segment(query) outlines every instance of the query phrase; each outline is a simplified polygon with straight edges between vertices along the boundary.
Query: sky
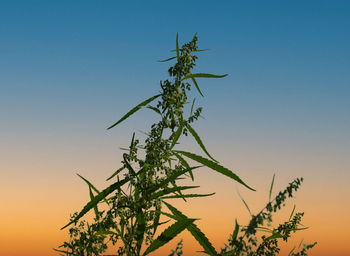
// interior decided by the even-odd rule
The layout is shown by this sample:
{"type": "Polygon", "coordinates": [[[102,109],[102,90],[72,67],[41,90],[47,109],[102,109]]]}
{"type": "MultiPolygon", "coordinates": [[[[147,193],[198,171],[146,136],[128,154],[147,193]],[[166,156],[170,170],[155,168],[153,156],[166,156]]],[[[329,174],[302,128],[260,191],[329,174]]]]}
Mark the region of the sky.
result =
{"type": "MultiPolygon", "coordinates": [[[[237,194],[237,188],[256,214],[268,199],[268,192],[272,176],[276,173],[275,192],[282,189],[296,177],[304,177],[305,181],[293,200],[288,202],[283,213],[276,218],[289,215],[295,203],[297,211],[306,212],[302,223],[310,229],[297,233],[281,254],[299,243],[301,239],[309,243],[317,241],[318,245],[310,252],[311,256],[350,255],[348,243],[350,207],[350,172],[350,100],[350,3],[346,1],[99,1],[35,1],[1,0],[0,6],[0,191],[2,203],[0,207],[0,255],[13,256],[37,256],[58,255],[52,250],[67,239],[67,230],[59,230],[68,222],[70,214],[81,209],[89,201],[87,185],[75,175],[80,173],[101,189],[107,185],[105,179],[120,167],[121,153],[118,147],[128,146],[133,132],[142,138],[142,131],[148,131],[156,117],[145,110],[137,113],[118,127],[107,131],[107,127],[115,122],[132,107],[160,91],[159,81],[167,78],[168,63],[156,62],[172,56],[177,32],[180,44],[187,43],[197,32],[199,39],[199,48],[211,50],[199,54],[196,72],[229,74],[225,79],[198,80],[204,95],[203,99],[194,90],[192,95],[203,108],[203,117],[194,125],[211,154],[223,165],[231,169],[258,192],[252,192],[224,177],[204,168],[197,174],[195,182],[203,192],[217,192],[212,198],[198,199],[174,203],[190,217],[201,218],[197,223],[219,251],[233,230],[235,217],[241,223],[247,223],[249,215],[237,194]]],[[[200,248],[185,230],[167,247],[160,251],[164,255],[174,248],[180,238],[184,238],[184,255],[199,255],[200,248]]],[[[182,148],[201,154],[194,140],[185,139],[182,148]]]]}

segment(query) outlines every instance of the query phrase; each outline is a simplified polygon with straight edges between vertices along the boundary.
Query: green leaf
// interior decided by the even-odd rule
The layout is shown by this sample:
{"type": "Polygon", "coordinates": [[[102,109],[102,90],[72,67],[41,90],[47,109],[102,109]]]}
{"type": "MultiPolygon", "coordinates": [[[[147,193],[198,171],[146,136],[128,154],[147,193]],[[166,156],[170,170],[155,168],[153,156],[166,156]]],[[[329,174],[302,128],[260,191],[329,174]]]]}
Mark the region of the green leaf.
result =
{"type": "Polygon", "coordinates": [[[289,253],[288,256],[291,256],[293,251],[294,251],[296,247],[295,245],[289,253]]]}
{"type": "Polygon", "coordinates": [[[277,233],[274,233],[270,236],[264,239],[266,240],[270,240],[279,238],[283,238],[283,234],[282,236],[281,234],[276,232],[277,233]]]}
{"type": "Polygon", "coordinates": [[[251,216],[252,216],[252,214],[248,205],[240,194],[237,188],[237,192],[240,198],[244,204],[248,211],[251,216]]]}
{"type": "Polygon", "coordinates": [[[196,88],[201,96],[204,97],[204,96],[201,91],[199,87],[197,82],[196,81],[194,77],[191,78],[196,88]]]}
{"type": "MultiPolygon", "coordinates": [[[[87,183],[89,187],[93,189],[97,194],[100,194],[100,191],[97,189],[96,188],[93,184],[83,177],[77,173],[77,175],[87,183]]],[[[104,200],[107,205],[108,203],[108,202],[105,198],[104,200]]]]}
{"type": "Polygon", "coordinates": [[[291,220],[295,210],[296,206],[295,204],[289,218],[289,222],[291,220]]]}
{"type": "MultiPolygon", "coordinates": [[[[211,49],[200,49],[191,51],[192,52],[199,52],[208,51],[211,49]]],[[[176,49],[172,49],[174,50],[170,50],[170,52],[176,52],[176,49]]]]}
{"type": "Polygon", "coordinates": [[[145,217],[143,212],[142,209],[139,209],[137,215],[137,226],[136,231],[137,247],[137,251],[139,252],[141,248],[144,239],[144,235],[146,227],[145,217]]]}
{"type": "Polygon", "coordinates": [[[158,94],[142,102],[132,109],[119,120],[114,124],[107,128],[107,130],[112,128],[114,127],[126,119],[137,111],[142,107],[148,104],[160,96],[162,95],[160,94],[158,94]]]}
{"type": "Polygon", "coordinates": [[[194,52],[198,52],[209,51],[211,49],[201,49],[197,50],[192,51],[194,52]]]}
{"type": "Polygon", "coordinates": [[[96,205],[102,200],[103,200],[110,194],[114,191],[118,189],[129,181],[131,179],[128,177],[120,181],[116,182],[105,189],[95,196],[93,200],[86,204],[77,216],[70,222],[68,224],[61,228],[61,230],[67,227],[73,223],[76,222],[88,212],[96,205]]]}
{"type": "Polygon", "coordinates": [[[173,148],[180,137],[182,133],[183,129],[183,120],[180,120],[180,123],[178,128],[176,132],[175,133],[170,149],[172,149],[173,148]]]}
{"type": "MultiPolygon", "coordinates": [[[[187,229],[198,242],[202,247],[205,251],[208,254],[212,256],[216,256],[218,255],[215,249],[212,245],[208,239],[194,223],[193,223],[187,227],[187,229]]],[[[168,203],[164,201],[162,202],[166,205],[176,218],[177,220],[188,219],[188,218],[173,206],[168,203]]]]}
{"type": "MultiPolygon", "coordinates": [[[[98,218],[99,214],[98,208],[96,204],[94,207],[94,210],[96,218],[98,218]]],[[[89,187],[90,200],[92,201],[94,198],[94,197],[91,187],[89,187]]]]}
{"type": "Polygon", "coordinates": [[[190,116],[192,116],[194,104],[195,103],[195,99],[194,97],[191,107],[190,116]]]}
{"type": "Polygon", "coordinates": [[[118,233],[108,230],[101,230],[97,232],[96,231],[96,235],[120,235],[118,233]]]}
{"type": "Polygon", "coordinates": [[[174,238],[191,224],[193,223],[195,219],[184,219],[176,222],[163,231],[150,245],[146,250],[143,255],[146,255],[156,250],[170,241],[174,238]]]}
{"type": "Polygon", "coordinates": [[[134,177],[136,174],[135,170],[132,168],[130,164],[126,158],[127,154],[125,153],[124,152],[123,157],[125,166],[130,172],[134,177]]]}
{"type": "Polygon", "coordinates": [[[158,61],[159,62],[166,62],[172,60],[176,58],[176,55],[175,57],[171,57],[167,59],[158,61]]]}
{"type": "Polygon", "coordinates": [[[176,57],[179,62],[179,47],[178,38],[178,34],[177,32],[176,39],[176,57]]]}
{"type": "Polygon", "coordinates": [[[165,188],[166,184],[167,186],[169,182],[173,181],[178,177],[182,175],[191,170],[193,170],[197,168],[199,168],[199,166],[195,166],[197,167],[192,167],[188,169],[185,169],[181,171],[176,172],[171,175],[159,183],[157,184],[148,191],[151,192],[158,190],[160,188],[165,188]]]}
{"type": "MultiPolygon", "coordinates": [[[[178,154],[174,152],[173,153],[178,159],[182,165],[188,169],[190,169],[190,167],[186,160],[183,158],[178,154]]],[[[192,170],[190,170],[189,172],[190,178],[191,176],[192,181],[194,181],[194,178],[192,170]]]]}
{"type": "Polygon", "coordinates": [[[152,200],[163,196],[174,192],[190,189],[197,188],[201,186],[176,186],[178,187],[173,187],[171,188],[167,187],[164,189],[160,191],[153,193],[151,197],[152,200]]]}
{"type": "Polygon", "coordinates": [[[123,170],[125,169],[125,166],[123,166],[120,168],[115,172],[107,179],[105,180],[108,181],[114,177],[118,174],[123,170]]]}
{"type": "MultiPolygon", "coordinates": [[[[177,192],[179,193],[179,197],[180,195],[182,199],[186,202],[186,200],[181,191],[181,190],[178,189],[177,192]]],[[[172,187],[178,188],[178,187],[175,180],[173,180],[169,182],[174,186],[172,187]]]]}
{"type": "Polygon", "coordinates": [[[235,227],[234,231],[232,235],[232,241],[235,241],[237,238],[239,230],[239,225],[237,221],[237,219],[235,219],[235,227]]]}
{"type": "Polygon", "coordinates": [[[150,105],[148,105],[147,108],[152,110],[159,114],[160,116],[161,114],[160,110],[155,107],[154,107],[150,105]]]}
{"type": "Polygon", "coordinates": [[[238,177],[238,176],[228,169],[222,166],[215,162],[205,158],[189,152],[181,151],[174,151],[181,154],[187,157],[204,165],[218,172],[235,180],[239,183],[243,185],[249,189],[255,191],[255,189],[254,189],[249,186],[238,177]]]}
{"type": "Polygon", "coordinates": [[[161,212],[160,209],[156,209],[155,212],[155,216],[153,224],[154,225],[153,234],[154,235],[159,225],[160,216],[161,212]]]}
{"type": "Polygon", "coordinates": [[[160,198],[162,199],[166,199],[181,198],[185,197],[186,198],[200,197],[204,197],[213,195],[216,193],[214,192],[215,193],[205,194],[187,194],[181,195],[165,196],[160,198]]]}
{"type": "Polygon", "coordinates": [[[220,78],[226,77],[228,74],[221,75],[217,75],[205,73],[197,73],[193,74],[188,74],[184,77],[181,80],[181,81],[192,78],[220,78]]]}
{"type": "Polygon", "coordinates": [[[275,178],[275,174],[274,173],[273,177],[270,188],[269,195],[269,203],[271,200],[271,196],[274,183],[275,178]]]}
{"type": "Polygon", "coordinates": [[[196,141],[199,145],[209,158],[210,158],[215,162],[217,162],[208,152],[205,147],[202,141],[199,136],[193,128],[188,124],[185,126],[187,127],[189,131],[195,139],[196,141]]]}

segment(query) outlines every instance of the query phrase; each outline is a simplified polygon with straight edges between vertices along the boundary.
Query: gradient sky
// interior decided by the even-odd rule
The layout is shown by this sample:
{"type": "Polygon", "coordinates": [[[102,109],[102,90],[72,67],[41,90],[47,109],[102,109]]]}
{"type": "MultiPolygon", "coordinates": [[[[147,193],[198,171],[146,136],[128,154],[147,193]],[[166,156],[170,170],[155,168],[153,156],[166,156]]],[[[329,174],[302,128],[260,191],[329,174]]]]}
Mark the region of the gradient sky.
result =
{"type": "MultiPolygon", "coordinates": [[[[211,153],[224,165],[234,171],[258,192],[250,192],[242,187],[238,187],[253,211],[257,212],[267,199],[269,184],[274,173],[276,174],[276,189],[283,189],[288,182],[297,177],[305,177],[305,182],[293,201],[287,204],[284,216],[288,216],[295,202],[297,210],[305,212],[304,224],[311,229],[298,233],[288,248],[298,243],[303,237],[305,242],[319,241],[317,247],[310,252],[311,256],[350,255],[349,243],[350,189],[350,114],[350,5],[348,1],[116,1],[0,1],[0,166],[0,256],[39,256],[56,255],[51,249],[63,243],[67,232],[58,230],[69,220],[69,214],[81,209],[88,199],[88,188],[74,173],[79,173],[101,188],[107,185],[104,181],[120,165],[121,153],[118,148],[128,144],[133,131],[147,131],[155,118],[146,111],[138,113],[118,127],[106,132],[106,128],[136,104],[158,92],[160,79],[166,79],[168,64],[155,62],[171,56],[169,50],[175,48],[175,35],[179,33],[180,43],[186,43],[197,31],[199,38],[199,47],[212,49],[200,54],[196,70],[200,72],[229,73],[228,78],[217,80],[198,80],[206,97],[197,101],[204,106],[204,118],[195,125],[211,153]]],[[[213,198],[193,200],[188,204],[176,203],[188,216],[202,218],[197,223],[219,250],[232,230],[235,217],[243,224],[249,217],[237,195],[235,182],[204,169],[197,173],[196,184],[201,185],[203,192],[218,192],[213,198]]],[[[184,255],[192,255],[201,248],[185,232],[176,239],[184,238],[184,255]]],[[[182,147],[200,153],[196,144],[189,140],[182,147]]],[[[162,255],[170,251],[169,246],[162,255]]]]}

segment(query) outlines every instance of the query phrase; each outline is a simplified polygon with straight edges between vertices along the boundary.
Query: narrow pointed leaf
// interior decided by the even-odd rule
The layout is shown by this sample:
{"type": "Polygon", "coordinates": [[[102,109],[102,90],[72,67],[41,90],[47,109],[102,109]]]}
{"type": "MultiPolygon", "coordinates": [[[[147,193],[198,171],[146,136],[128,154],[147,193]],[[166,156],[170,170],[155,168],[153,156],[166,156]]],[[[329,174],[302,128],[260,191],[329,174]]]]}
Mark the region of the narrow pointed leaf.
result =
{"type": "Polygon", "coordinates": [[[204,97],[204,96],[201,91],[199,87],[197,82],[193,76],[192,78],[191,78],[196,88],[201,96],[204,97]]]}
{"type": "Polygon", "coordinates": [[[179,186],[170,188],[166,187],[166,188],[160,191],[156,192],[152,194],[151,199],[155,199],[171,193],[184,190],[196,188],[201,187],[199,186],[179,186]]]}
{"type": "Polygon", "coordinates": [[[176,39],[176,57],[179,62],[179,47],[178,38],[178,34],[177,32],[176,39]]]}
{"type": "Polygon", "coordinates": [[[190,116],[192,116],[194,104],[195,103],[195,99],[194,97],[191,107],[190,116]]]}
{"type": "MultiPolygon", "coordinates": [[[[98,208],[96,204],[94,207],[94,210],[96,218],[98,218],[99,214],[98,208]]],[[[94,198],[94,197],[91,187],[89,187],[89,193],[91,202],[94,198]]]]}
{"type": "MultiPolygon", "coordinates": [[[[211,49],[200,49],[191,51],[192,52],[199,52],[208,51],[211,49]]],[[[170,52],[176,52],[176,49],[172,49],[174,50],[170,50],[170,52]]]]}
{"type": "MultiPolygon", "coordinates": [[[[81,175],[77,174],[77,175],[87,183],[89,187],[93,189],[97,194],[100,194],[100,192],[93,184],[83,177],[81,175]]],[[[107,203],[108,205],[108,202],[105,198],[104,200],[106,204],[107,203]]]]}
{"type": "MultiPolygon", "coordinates": [[[[186,202],[186,200],[181,191],[181,190],[178,189],[178,191],[176,191],[182,199],[186,202]]],[[[178,188],[177,184],[176,184],[175,180],[173,180],[169,182],[174,186],[172,187],[178,188]]]]}
{"type": "Polygon", "coordinates": [[[275,239],[279,238],[283,238],[283,236],[279,233],[275,233],[270,236],[264,239],[267,240],[275,239]]]}
{"type": "Polygon", "coordinates": [[[130,164],[126,158],[127,154],[124,153],[123,155],[124,163],[126,167],[130,172],[134,177],[136,174],[135,170],[132,168],[130,164]]]}
{"type": "Polygon", "coordinates": [[[143,255],[146,255],[156,250],[170,241],[174,238],[191,224],[194,222],[194,219],[184,219],[176,222],[170,226],[159,235],[150,245],[146,250],[143,255]]]}
{"type": "Polygon", "coordinates": [[[295,204],[289,218],[289,222],[291,220],[295,210],[296,206],[295,204]]]}
{"type": "Polygon", "coordinates": [[[176,132],[175,133],[170,149],[172,149],[173,148],[180,137],[182,133],[183,129],[183,122],[184,121],[180,120],[180,124],[176,132]]]}
{"type": "Polygon", "coordinates": [[[255,191],[255,189],[254,189],[249,186],[238,177],[238,176],[228,169],[222,166],[215,162],[205,158],[189,152],[181,151],[174,151],[181,154],[187,157],[204,165],[218,172],[235,180],[239,183],[243,185],[249,189],[255,191]]]}
{"type": "Polygon", "coordinates": [[[165,196],[161,197],[161,199],[168,199],[181,198],[185,197],[186,198],[203,197],[211,196],[215,194],[215,191],[214,193],[206,194],[187,194],[181,195],[165,196]]]}
{"type": "Polygon", "coordinates": [[[123,166],[116,171],[107,179],[105,180],[108,181],[114,177],[118,174],[123,170],[125,169],[125,166],[123,166]]]}
{"type": "Polygon", "coordinates": [[[296,247],[295,245],[289,253],[288,256],[291,256],[293,251],[294,251],[296,247]]]}
{"type": "Polygon", "coordinates": [[[215,162],[217,162],[208,152],[205,147],[201,139],[194,129],[188,124],[187,124],[186,128],[187,127],[189,131],[195,139],[196,141],[199,145],[209,158],[210,158],[215,162]]]}
{"type": "Polygon", "coordinates": [[[237,192],[241,200],[244,204],[248,211],[251,216],[252,214],[248,205],[246,202],[240,194],[237,188],[237,192]]]}
{"type": "Polygon", "coordinates": [[[239,225],[237,221],[237,219],[235,219],[235,227],[234,231],[232,235],[232,241],[235,241],[237,238],[239,230],[239,225]]]}
{"type": "Polygon", "coordinates": [[[161,115],[161,114],[160,110],[155,107],[154,107],[150,105],[149,105],[146,107],[154,111],[160,115],[161,115]]]}
{"type": "Polygon", "coordinates": [[[153,223],[154,226],[153,231],[153,235],[154,235],[159,225],[160,216],[161,212],[160,209],[156,209],[155,214],[154,223],[153,221],[154,225],[153,223]]]}
{"type": "Polygon", "coordinates": [[[126,119],[137,111],[144,106],[148,104],[160,96],[162,95],[160,94],[158,94],[142,102],[132,109],[119,120],[114,124],[107,128],[108,129],[110,129],[114,127],[126,119]]]}
{"type": "Polygon", "coordinates": [[[80,212],[73,220],[63,227],[62,226],[61,230],[67,227],[73,223],[76,222],[88,212],[96,205],[102,200],[104,199],[110,194],[114,191],[118,189],[125,184],[130,180],[130,178],[126,178],[122,180],[117,182],[116,182],[105,189],[95,196],[93,200],[86,204],[80,212]]]}
{"type": "MultiPolygon", "coordinates": [[[[184,166],[188,169],[190,169],[190,167],[186,160],[180,155],[175,152],[172,153],[178,158],[178,159],[183,166],[184,166]]],[[[192,170],[190,170],[189,172],[190,178],[191,176],[192,181],[194,181],[194,176],[192,170]]]]}
{"type": "Polygon", "coordinates": [[[275,177],[275,173],[273,176],[273,177],[270,188],[269,195],[269,203],[271,200],[271,196],[274,184],[275,177]]]}
{"type": "Polygon", "coordinates": [[[137,226],[136,231],[137,247],[137,251],[139,252],[141,248],[144,239],[144,235],[146,227],[145,217],[143,212],[142,209],[139,209],[137,216],[137,226]]]}
{"type": "MultiPolygon", "coordinates": [[[[216,256],[218,255],[215,249],[208,239],[194,223],[193,223],[187,227],[187,229],[198,242],[202,247],[206,253],[212,256],[216,256]]],[[[188,219],[188,218],[173,206],[168,203],[163,201],[163,202],[169,209],[178,220],[184,219],[188,219]]]]}
{"type": "Polygon", "coordinates": [[[193,74],[188,74],[184,77],[181,80],[181,81],[192,78],[222,78],[227,76],[228,74],[221,75],[217,75],[205,73],[197,73],[193,74]]]}
{"type": "Polygon", "coordinates": [[[183,171],[176,172],[168,177],[158,184],[151,188],[149,192],[152,192],[158,190],[160,188],[165,188],[169,182],[174,180],[178,177],[182,175],[191,170],[193,170],[197,168],[199,168],[199,166],[195,166],[197,167],[190,167],[192,168],[181,170],[183,171]]]}
{"type": "Polygon", "coordinates": [[[167,59],[158,61],[159,62],[166,62],[172,60],[176,58],[176,55],[175,57],[171,57],[167,59]]]}

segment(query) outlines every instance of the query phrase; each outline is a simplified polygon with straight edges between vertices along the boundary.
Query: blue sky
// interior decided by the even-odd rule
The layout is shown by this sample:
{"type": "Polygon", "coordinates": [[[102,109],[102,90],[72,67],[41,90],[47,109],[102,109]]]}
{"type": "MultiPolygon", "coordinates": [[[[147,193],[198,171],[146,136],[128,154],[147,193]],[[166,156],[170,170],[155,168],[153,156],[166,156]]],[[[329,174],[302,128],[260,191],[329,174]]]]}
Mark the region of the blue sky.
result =
{"type": "MultiPolygon", "coordinates": [[[[190,40],[194,33],[198,33],[200,46],[212,50],[201,54],[197,71],[228,74],[224,80],[203,80],[201,84],[206,96],[202,102],[206,107],[204,114],[208,120],[206,125],[215,129],[214,124],[225,123],[226,127],[234,126],[237,132],[241,131],[250,136],[263,132],[270,137],[278,136],[303,137],[313,136],[320,137],[328,135],[342,138],[349,133],[349,86],[350,76],[348,70],[350,64],[349,5],[347,1],[250,1],[224,1],[218,2],[202,1],[179,1],[175,2],[159,1],[144,2],[96,1],[2,1],[0,12],[0,59],[1,81],[0,107],[7,110],[2,112],[2,127],[9,134],[28,133],[42,136],[51,130],[60,128],[67,132],[74,127],[78,130],[94,129],[103,132],[105,127],[138,102],[158,91],[159,80],[166,78],[167,64],[160,64],[155,61],[172,55],[169,51],[174,47],[175,36],[178,31],[182,43],[190,40]]],[[[142,119],[135,118],[136,126],[143,126],[142,119]]],[[[67,136],[66,132],[58,132],[57,136],[67,136]]]]}
{"type": "MultiPolygon", "coordinates": [[[[92,177],[99,176],[101,180],[108,176],[120,157],[118,147],[128,145],[133,130],[147,131],[154,117],[146,112],[139,113],[110,132],[105,129],[132,107],[158,92],[159,80],[167,78],[168,64],[156,61],[173,56],[170,50],[175,47],[176,33],[179,33],[180,43],[188,42],[196,32],[199,37],[199,47],[211,49],[199,55],[196,71],[219,74],[228,73],[228,78],[213,80],[198,80],[205,96],[202,100],[193,92],[203,106],[205,119],[198,123],[198,130],[208,147],[222,162],[246,171],[247,179],[266,178],[267,185],[274,172],[286,183],[299,174],[309,180],[307,194],[321,193],[325,183],[329,182],[329,187],[320,198],[337,198],[339,205],[350,204],[342,195],[348,193],[350,141],[350,46],[350,1],[34,1],[2,1],[0,5],[0,153],[3,157],[0,167],[0,187],[8,194],[17,179],[32,181],[31,185],[23,184],[23,191],[45,190],[60,191],[59,180],[74,180],[71,190],[57,196],[57,200],[68,198],[78,182],[74,175],[77,169],[92,177]],[[102,169],[97,173],[98,165],[102,169]]],[[[339,220],[345,219],[348,208],[343,208],[339,220]]],[[[327,212],[325,218],[333,215],[327,212]]]]}

